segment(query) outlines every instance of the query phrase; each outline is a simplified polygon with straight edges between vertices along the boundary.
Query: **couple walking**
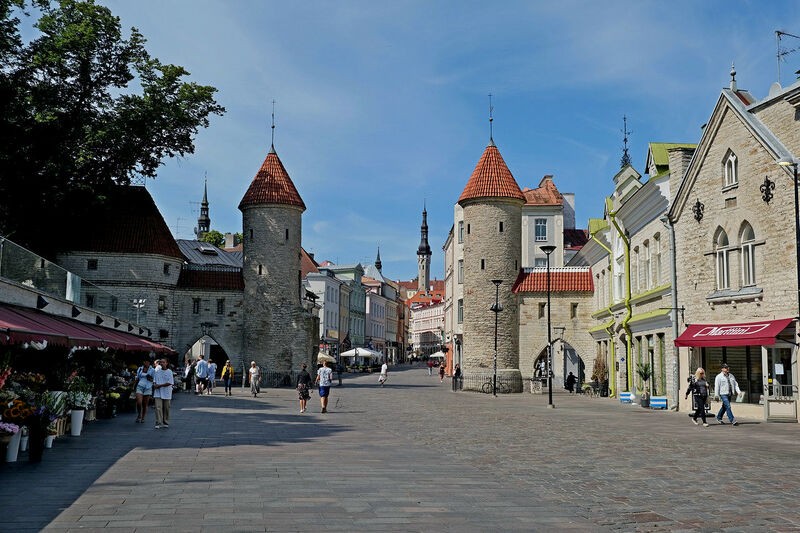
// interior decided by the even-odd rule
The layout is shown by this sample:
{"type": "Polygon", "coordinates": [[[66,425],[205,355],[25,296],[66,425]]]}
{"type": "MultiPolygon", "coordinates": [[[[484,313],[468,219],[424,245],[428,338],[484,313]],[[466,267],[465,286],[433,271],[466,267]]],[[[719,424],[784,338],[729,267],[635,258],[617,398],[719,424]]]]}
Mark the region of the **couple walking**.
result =
{"type": "MultiPolygon", "coordinates": [[[[716,376],[714,386],[715,398],[721,400],[722,405],[716,416],[718,424],[724,424],[723,415],[726,414],[732,426],[738,425],[732,411],[730,403],[736,394],[743,394],[736,379],[730,372],[727,364],[723,363],[719,374],[716,376]]],[[[693,416],[694,425],[698,424],[698,417],[702,419],[703,426],[708,427],[706,416],[706,405],[709,394],[709,384],[706,379],[704,369],[699,367],[690,379],[690,383],[685,394],[685,399],[688,399],[689,393],[693,394],[695,405],[695,412],[693,416]]]]}
{"type": "MultiPolygon", "coordinates": [[[[332,369],[328,367],[328,362],[324,361],[318,370],[314,383],[318,385],[322,413],[327,413],[327,408],[331,384],[332,386],[332,369]]],[[[307,364],[303,362],[301,370],[298,374],[296,386],[300,404],[300,413],[306,412],[307,406],[307,402],[310,397],[310,390],[312,385],[310,373],[307,370],[307,364]]]]}

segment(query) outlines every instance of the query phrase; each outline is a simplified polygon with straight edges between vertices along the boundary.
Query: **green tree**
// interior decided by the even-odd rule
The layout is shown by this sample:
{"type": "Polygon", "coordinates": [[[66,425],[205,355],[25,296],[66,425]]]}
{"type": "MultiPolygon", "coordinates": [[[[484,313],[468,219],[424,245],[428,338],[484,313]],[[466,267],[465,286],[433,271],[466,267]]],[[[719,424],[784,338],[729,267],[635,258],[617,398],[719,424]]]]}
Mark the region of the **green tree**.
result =
{"type": "Polygon", "coordinates": [[[217,230],[212,229],[208,232],[204,233],[199,240],[203,242],[206,242],[218,247],[223,247],[225,242],[225,238],[223,234],[217,230]]]}
{"type": "Polygon", "coordinates": [[[126,39],[119,20],[108,8],[96,5],[93,0],[32,0],[40,15],[34,26],[40,33],[27,44],[20,36],[20,23],[30,5],[26,0],[0,0],[0,199],[0,233],[45,254],[55,251],[63,244],[63,234],[56,229],[66,224],[86,228],[94,208],[101,208],[108,190],[117,185],[128,185],[134,177],[154,178],[164,158],[194,153],[194,139],[200,128],[209,127],[209,115],[221,115],[226,110],[213,99],[217,89],[184,80],[190,74],[180,66],[162,63],[147,53],[144,38],[134,27],[126,39]]]}

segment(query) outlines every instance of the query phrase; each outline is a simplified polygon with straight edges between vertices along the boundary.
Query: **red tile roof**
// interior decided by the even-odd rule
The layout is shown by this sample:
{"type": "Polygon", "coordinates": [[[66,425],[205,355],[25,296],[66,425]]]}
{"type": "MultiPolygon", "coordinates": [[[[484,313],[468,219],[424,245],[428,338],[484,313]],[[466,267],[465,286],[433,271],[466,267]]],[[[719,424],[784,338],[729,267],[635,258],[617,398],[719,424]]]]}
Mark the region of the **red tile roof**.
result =
{"type": "Polygon", "coordinates": [[[504,197],[520,199],[524,201],[525,197],[493,141],[484,151],[464,189],[458,201],[459,205],[465,200],[488,197],[504,197]]]}
{"type": "Polygon", "coordinates": [[[299,207],[304,211],[306,207],[273,147],[266,157],[261,167],[255,176],[239,205],[239,209],[255,205],[272,204],[290,205],[299,207]]]}
{"type": "Polygon", "coordinates": [[[536,189],[525,188],[523,191],[526,201],[526,205],[538,206],[541,205],[563,205],[563,197],[554,183],[551,175],[545,175],[536,189]]]}
{"type": "MultiPolygon", "coordinates": [[[[559,267],[550,269],[550,292],[594,292],[592,275],[590,267],[559,267]]],[[[525,292],[547,292],[547,268],[536,267],[521,270],[512,288],[512,292],[516,293],[525,292]]]]}
{"type": "Polygon", "coordinates": [[[301,246],[301,269],[302,277],[305,278],[308,274],[313,272],[318,273],[319,272],[318,265],[314,259],[301,246]]]}
{"type": "Polygon", "coordinates": [[[183,259],[183,255],[148,190],[141,186],[118,186],[109,191],[107,203],[93,214],[91,227],[78,231],[68,232],[72,237],[67,249],[78,252],[98,252],[132,254],[152,254],[183,259]]]}
{"type": "Polygon", "coordinates": [[[565,249],[573,249],[571,250],[581,249],[588,241],[588,231],[584,229],[564,229],[563,234],[563,241],[565,249]]]}
{"type": "Polygon", "coordinates": [[[244,291],[244,283],[241,269],[227,268],[215,268],[189,269],[184,267],[181,271],[178,280],[177,287],[182,288],[212,290],[225,290],[244,291]]]}

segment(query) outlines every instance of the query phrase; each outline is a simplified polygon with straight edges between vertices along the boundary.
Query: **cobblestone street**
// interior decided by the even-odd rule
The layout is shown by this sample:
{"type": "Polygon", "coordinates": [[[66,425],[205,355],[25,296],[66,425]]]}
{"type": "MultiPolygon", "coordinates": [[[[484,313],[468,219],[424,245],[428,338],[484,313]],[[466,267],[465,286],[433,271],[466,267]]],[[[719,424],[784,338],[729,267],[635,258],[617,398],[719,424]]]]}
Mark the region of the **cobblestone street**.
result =
{"type": "Polygon", "coordinates": [[[0,468],[0,531],[65,531],[113,528],[117,531],[639,531],[800,531],[800,511],[797,507],[800,427],[795,424],[770,424],[740,419],[740,426],[695,427],[685,414],[652,411],[607,400],[555,394],[556,409],[547,409],[547,396],[455,393],[421,367],[391,368],[387,386],[379,388],[376,375],[346,375],[343,387],[333,387],[329,413],[320,415],[317,395],[313,395],[307,413],[301,415],[293,389],[270,389],[255,400],[239,389],[233,397],[180,394],[175,397],[170,430],[153,430],[152,413],[147,425],[133,424],[134,414],[88,424],[82,437],[61,437],[39,465],[25,462],[26,454],[0,468]]]}

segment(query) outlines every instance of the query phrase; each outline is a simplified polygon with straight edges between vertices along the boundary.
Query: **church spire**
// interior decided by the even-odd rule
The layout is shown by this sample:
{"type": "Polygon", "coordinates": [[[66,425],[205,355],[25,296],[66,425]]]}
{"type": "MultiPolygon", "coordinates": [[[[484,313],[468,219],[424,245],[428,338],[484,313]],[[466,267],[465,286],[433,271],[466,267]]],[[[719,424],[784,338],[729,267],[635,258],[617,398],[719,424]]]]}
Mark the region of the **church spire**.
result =
{"type": "Polygon", "coordinates": [[[623,119],[624,127],[622,131],[623,135],[623,153],[620,162],[621,168],[631,165],[631,159],[628,150],[628,136],[633,132],[627,131],[627,119],[625,115],[623,115],[623,119]]]}
{"type": "Polygon", "coordinates": [[[198,239],[201,239],[204,235],[210,231],[209,204],[207,194],[207,174],[206,176],[204,186],[204,193],[200,208],[200,214],[198,218],[197,225],[195,232],[198,239]]]}
{"type": "Polygon", "coordinates": [[[380,256],[380,249],[378,245],[376,260],[374,264],[377,270],[382,273],[381,271],[382,269],[382,264],[380,256]]]}
{"type": "Polygon", "coordinates": [[[432,252],[428,240],[428,235],[427,212],[425,204],[423,206],[421,230],[421,240],[417,251],[418,261],[418,291],[424,294],[429,290],[430,284],[430,263],[432,252]]]}

